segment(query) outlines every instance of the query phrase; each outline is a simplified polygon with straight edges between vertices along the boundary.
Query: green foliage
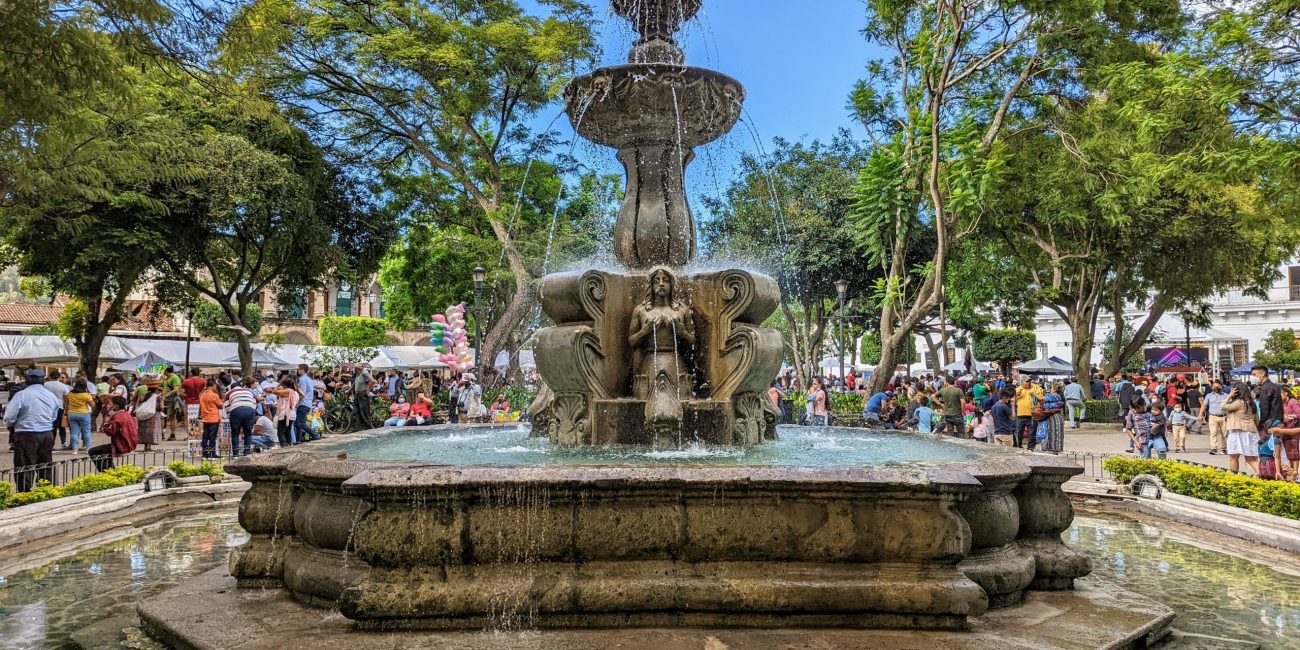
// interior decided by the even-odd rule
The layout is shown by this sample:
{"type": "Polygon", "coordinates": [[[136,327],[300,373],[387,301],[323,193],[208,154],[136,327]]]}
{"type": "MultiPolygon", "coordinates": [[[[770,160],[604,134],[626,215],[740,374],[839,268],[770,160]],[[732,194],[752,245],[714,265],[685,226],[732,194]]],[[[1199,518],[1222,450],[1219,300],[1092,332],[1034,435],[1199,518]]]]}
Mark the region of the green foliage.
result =
{"type": "Polygon", "coordinates": [[[1271,370],[1300,370],[1300,346],[1297,342],[1295,330],[1288,328],[1271,330],[1261,350],[1256,351],[1254,358],[1256,362],[1267,367],[1271,370]]]}
{"type": "Polygon", "coordinates": [[[530,130],[536,113],[557,98],[574,72],[596,57],[592,11],[586,4],[570,0],[530,2],[531,13],[514,0],[430,2],[386,0],[379,5],[340,1],[256,0],[243,5],[231,27],[223,62],[234,70],[265,81],[269,91],[316,112],[309,122],[323,141],[333,141],[347,158],[378,172],[392,215],[411,227],[381,275],[393,325],[402,329],[425,321],[432,306],[464,301],[468,270],[479,264],[494,269],[492,300],[501,306],[484,341],[484,357],[493,358],[530,316],[527,304],[535,263],[545,255],[559,175],[535,163],[536,180],[523,181],[528,161],[543,159],[555,143],[555,134],[530,130]],[[431,248],[421,238],[437,231],[441,240],[465,242],[453,250],[441,251],[434,267],[420,257],[431,248]],[[465,265],[461,253],[484,253],[465,265]],[[551,183],[549,191],[532,191],[542,183],[551,183]]]}
{"type": "Polygon", "coordinates": [[[1117,348],[1115,338],[1115,328],[1110,328],[1101,342],[1102,360],[1103,367],[1111,367],[1113,358],[1118,352],[1122,354],[1125,350],[1133,349],[1132,353],[1128,354],[1120,363],[1114,365],[1118,367],[1117,372],[1136,373],[1145,371],[1145,360],[1139,349],[1130,345],[1135,335],[1136,329],[1135,324],[1131,323],[1124,327],[1122,339],[1117,348]]]}
{"type": "Polygon", "coordinates": [[[209,461],[204,461],[198,466],[188,464],[183,461],[178,460],[172,462],[167,465],[168,469],[179,478],[186,478],[198,476],[215,476],[223,473],[220,465],[209,461]]]}
{"type": "Polygon", "coordinates": [[[976,358],[997,363],[1005,374],[1011,363],[1035,359],[1037,353],[1036,338],[1033,332],[1022,330],[993,329],[976,334],[973,341],[973,352],[976,358]]]}
{"type": "MultiPolygon", "coordinates": [[[[867,332],[862,339],[861,362],[870,365],[876,365],[880,362],[881,354],[880,336],[878,332],[867,332]]],[[[909,364],[915,361],[918,357],[916,348],[915,337],[907,337],[903,349],[896,358],[901,363],[909,364]]],[[[892,374],[892,369],[883,369],[888,374],[892,374]]]]}
{"type": "MultiPolygon", "coordinates": [[[[44,480],[39,480],[31,491],[14,493],[12,484],[0,482],[0,509],[34,503],[132,485],[141,482],[149,470],[132,465],[121,465],[104,471],[72,479],[62,486],[57,487],[44,480]]],[[[219,465],[206,461],[197,467],[186,464],[182,461],[175,461],[166,466],[179,477],[203,475],[212,476],[223,473],[219,465]]]]}
{"type": "MultiPolygon", "coordinates": [[[[201,336],[222,341],[234,341],[237,337],[235,331],[222,327],[231,325],[231,320],[224,310],[217,304],[203,299],[197,303],[194,310],[193,323],[194,328],[201,336]]],[[[251,331],[250,337],[255,337],[260,333],[263,323],[263,314],[260,306],[256,304],[251,304],[246,307],[245,314],[242,320],[242,326],[251,331]]]]}
{"type": "Polygon", "coordinates": [[[320,339],[323,345],[357,348],[382,346],[386,341],[387,329],[384,321],[376,318],[341,316],[329,316],[319,321],[320,339]]]}
{"type": "Polygon", "coordinates": [[[1115,456],[1103,460],[1103,468],[1111,474],[1117,482],[1125,484],[1138,474],[1149,474],[1159,477],[1169,491],[1182,495],[1287,518],[1300,520],[1300,484],[1249,477],[1214,468],[1198,467],[1167,460],[1131,458],[1115,456]]]}
{"type": "Polygon", "coordinates": [[[854,393],[847,393],[833,392],[829,394],[830,396],[830,405],[833,413],[837,414],[854,415],[860,414],[864,411],[865,400],[864,396],[854,393]]]}
{"type": "Polygon", "coordinates": [[[509,402],[511,411],[526,409],[536,398],[536,391],[518,387],[509,386],[487,391],[484,395],[483,400],[485,407],[490,408],[497,398],[503,396],[509,402]]]}

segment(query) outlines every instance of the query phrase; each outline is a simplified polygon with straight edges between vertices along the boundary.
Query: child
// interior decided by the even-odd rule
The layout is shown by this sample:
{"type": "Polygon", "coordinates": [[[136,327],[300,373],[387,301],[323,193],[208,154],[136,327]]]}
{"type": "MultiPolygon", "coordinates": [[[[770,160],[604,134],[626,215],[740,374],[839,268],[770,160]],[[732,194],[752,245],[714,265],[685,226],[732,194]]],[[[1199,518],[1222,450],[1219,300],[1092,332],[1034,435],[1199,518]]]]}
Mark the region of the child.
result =
{"type": "Polygon", "coordinates": [[[1128,435],[1130,447],[1125,451],[1131,453],[1136,449],[1140,450],[1148,437],[1149,427],[1146,426],[1145,411],[1145,402],[1139,399],[1134,399],[1124,420],[1124,432],[1128,435]]]}
{"type": "Polygon", "coordinates": [[[921,397],[919,400],[919,405],[915,412],[915,415],[917,431],[924,433],[933,433],[933,417],[934,413],[930,406],[930,401],[928,397],[921,397]]]}
{"type": "Polygon", "coordinates": [[[1160,402],[1156,401],[1151,404],[1149,412],[1145,419],[1147,423],[1147,440],[1141,449],[1141,458],[1150,459],[1153,448],[1161,459],[1167,458],[1168,444],[1166,438],[1167,421],[1163,414],[1163,409],[1160,402]]]}
{"type": "Polygon", "coordinates": [[[971,421],[973,429],[972,433],[975,440],[985,442],[993,442],[993,417],[985,415],[983,411],[978,408],[974,410],[971,421]]]}
{"type": "Polygon", "coordinates": [[[1182,403],[1174,405],[1169,417],[1169,424],[1172,431],[1174,453],[1186,453],[1185,447],[1188,428],[1189,424],[1194,421],[1194,417],[1189,413],[1185,412],[1182,403]]]}

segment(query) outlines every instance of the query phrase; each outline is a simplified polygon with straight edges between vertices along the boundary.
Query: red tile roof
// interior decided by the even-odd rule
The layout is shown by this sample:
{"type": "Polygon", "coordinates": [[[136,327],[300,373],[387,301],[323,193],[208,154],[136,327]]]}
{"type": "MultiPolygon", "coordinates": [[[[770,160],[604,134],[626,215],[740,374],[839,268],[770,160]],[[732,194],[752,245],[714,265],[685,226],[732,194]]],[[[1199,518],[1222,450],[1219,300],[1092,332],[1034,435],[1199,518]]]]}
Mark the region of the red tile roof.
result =
{"type": "MultiPolygon", "coordinates": [[[[54,304],[14,303],[0,303],[0,324],[27,325],[37,326],[56,323],[63,309],[62,302],[54,304]]],[[[153,301],[127,301],[125,318],[113,326],[112,330],[123,331],[150,332],[167,332],[174,331],[175,327],[169,315],[164,312],[159,312],[156,319],[150,317],[154,305],[153,301]]]]}

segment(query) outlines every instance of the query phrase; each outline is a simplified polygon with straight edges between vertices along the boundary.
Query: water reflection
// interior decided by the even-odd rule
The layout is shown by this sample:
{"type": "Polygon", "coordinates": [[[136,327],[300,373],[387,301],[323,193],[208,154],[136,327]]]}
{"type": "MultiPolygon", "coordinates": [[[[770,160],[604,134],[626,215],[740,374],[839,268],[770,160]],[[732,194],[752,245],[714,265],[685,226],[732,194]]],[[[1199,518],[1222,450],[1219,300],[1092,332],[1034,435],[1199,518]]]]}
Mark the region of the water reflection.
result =
{"type": "Polygon", "coordinates": [[[76,553],[40,567],[13,571],[0,576],[0,648],[12,649],[69,647],[71,633],[102,620],[117,616],[133,616],[137,601],[151,596],[226,562],[230,547],[243,543],[248,537],[239,527],[234,509],[214,513],[205,513],[124,531],[125,537],[76,553]]]}
{"type": "Polygon", "coordinates": [[[1159,527],[1118,515],[1090,512],[1077,517],[1071,529],[1064,534],[1069,544],[1093,557],[1095,575],[1171,606],[1178,612],[1175,628],[1196,634],[1252,640],[1267,649],[1300,648],[1300,567],[1295,566],[1294,556],[1246,542],[1164,522],[1159,527]],[[1250,554],[1251,560],[1231,553],[1250,554]]]}
{"type": "MultiPolygon", "coordinates": [[[[1170,605],[1180,613],[1175,627],[1193,633],[1253,640],[1269,650],[1300,648],[1300,575],[1294,556],[1154,519],[1157,526],[1121,514],[1090,512],[1079,515],[1064,537],[1071,545],[1093,556],[1096,575],[1170,605]]],[[[233,508],[219,513],[192,514],[137,529],[116,541],[78,552],[39,567],[8,572],[0,569],[0,649],[67,647],[71,633],[109,617],[134,615],[135,603],[225,562],[230,548],[246,541],[233,508]]]]}

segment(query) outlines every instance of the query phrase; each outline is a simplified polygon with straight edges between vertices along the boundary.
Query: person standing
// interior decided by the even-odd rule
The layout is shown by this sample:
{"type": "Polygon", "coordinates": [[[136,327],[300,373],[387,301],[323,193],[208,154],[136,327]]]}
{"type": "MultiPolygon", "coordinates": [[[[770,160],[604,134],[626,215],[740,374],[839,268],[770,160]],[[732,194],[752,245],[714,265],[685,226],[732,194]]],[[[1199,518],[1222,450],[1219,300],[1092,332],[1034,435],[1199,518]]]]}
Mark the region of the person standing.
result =
{"type": "Polygon", "coordinates": [[[993,440],[999,444],[1013,446],[1015,422],[1011,405],[1014,395],[1011,390],[1003,389],[998,396],[998,401],[992,406],[993,432],[993,440]]]}
{"type": "Polygon", "coordinates": [[[242,451],[245,456],[251,453],[251,438],[256,418],[256,408],[259,402],[251,389],[256,385],[254,379],[250,376],[246,376],[241,386],[237,385],[228,390],[224,401],[226,406],[230,424],[232,451],[232,457],[238,457],[242,451]]]}
{"type": "Polygon", "coordinates": [[[1208,426],[1210,438],[1210,445],[1209,454],[1227,454],[1227,428],[1226,415],[1222,409],[1227,400],[1227,396],[1224,392],[1222,384],[1218,381],[1214,381],[1209,392],[1202,399],[1199,417],[1202,422],[1208,426]]]}
{"type": "Polygon", "coordinates": [[[1102,374],[1098,373],[1091,378],[1090,391],[1091,399],[1098,401],[1105,399],[1106,393],[1106,384],[1102,374]]]}
{"type": "Polygon", "coordinates": [[[163,439],[162,434],[163,409],[161,407],[162,398],[158,387],[151,387],[142,383],[131,410],[137,421],[137,439],[139,444],[143,444],[145,452],[151,452],[153,445],[160,445],[163,439]]]}
{"type": "Polygon", "coordinates": [[[1028,375],[1021,379],[1021,385],[1015,390],[1015,396],[1017,423],[1013,434],[1014,447],[1021,447],[1026,438],[1031,439],[1037,434],[1033,417],[1033,411],[1036,405],[1042,401],[1044,393],[1041,387],[1033,383],[1028,375]]]}
{"type": "Polygon", "coordinates": [[[296,421],[298,410],[298,406],[301,400],[298,390],[293,379],[285,377],[278,386],[270,391],[276,394],[278,407],[274,419],[277,429],[277,439],[281,447],[286,447],[297,443],[296,434],[296,421]]]}
{"type": "Polygon", "coordinates": [[[1261,439],[1265,436],[1268,429],[1278,426],[1283,422],[1284,414],[1281,393],[1281,387],[1270,380],[1269,369],[1265,366],[1257,365],[1251,372],[1251,382],[1255,389],[1256,398],[1258,405],[1258,416],[1257,431],[1261,439]]]}
{"type": "Polygon", "coordinates": [[[1283,480],[1296,481],[1300,471],[1300,398],[1296,398],[1289,390],[1281,390],[1284,401],[1282,426],[1269,430],[1275,436],[1278,447],[1284,451],[1287,461],[1286,465],[1279,465],[1279,472],[1283,480]]]}
{"type": "Polygon", "coordinates": [[[50,480],[52,476],[51,464],[54,442],[54,431],[57,415],[62,406],[61,400],[44,387],[45,375],[43,371],[33,368],[26,372],[26,385],[13,396],[5,409],[3,418],[10,430],[10,440],[13,450],[14,481],[18,492],[29,491],[38,479],[50,480]],[[45,466],[39,470],[34,466],[45,466]]]}
{"type": "Polygon", "coordinates": [[[477,384],[475,374],[466,372],[462,374],[462,384],[459,398],[462,412],[468,422],[479,422],[485,412],[482,402],[481,387],[477,384]]]}
{"type": "Polygon", "coordinates": [[[186,414],[189,439],[202,436],[202,421],[200,417],[200,398],[207,386],[208,382],[202,378],[200,369],[192,368],[189,377],[182,382],[182,388],[186,414]]]}
{"type": "Polygon", "coordinates": [[[1135,398],[1136,389],[1128,374],[1121,374],[1119,380],[1112,388],[1112,394],[1116,396],[1119,407],[1120,416],[1125,422],[1125,430],[1128,435],[1129,442],[1126,452],[1131,454],[1134,450],[1136,432],[1131,428],[1132,419],[1128,415],[1135,398]]]}
{"type": "MultiPolygon", "coordinates": [[[[294,421],[295,445],[319,438],[311,429],[308,422],[314,400],[315,388],[315,383],[311,376],[307,364],[298,364],[296,371],[296,379],[295,386],[299,394],[295,409],[294,421]]],[[[369,411],[368,382],[363,382],[361,373],[359,373],[354,389],[354,398],[362,423],[369,423],[369,411]],[[363,386],[358,390],[357,386],[363,386]]]]}
{"type": "Polygon", "coordinates": [[[1245,457],[1246,464],[1258,475],[1259,471],[1258,458],[1258,424],[1254,402],[1251,398],[1249,386],[1242,382],[1237,382],[1229,393],[1227,402],[1223,405],[1223,410],[1227,417],[1227,451],[1229,458],[1229,470],[1238,474],[1241,457],[1245,457]]]}
{"type": "MultiPolygon", "coordinates": [[[[372,420],[373,410],[371,399],[372,380],[368,369],[363,368],[357,374],[353,382],[353,398],[357,415],[364,428],[373,428],[372,420]]],[[[308,409],[309,416],[314,390],[314,383],[306,372],[305,365],[300,367],[299,386],[308,409]]],[[[300,417],[300,441],[311,440],[312,433],[300,417]],[[309,436],[304,439],[303,435],[309,436]]],[[[303,409],[303,403],[300,403],[299,409],[303,409]]]]}
{"type": "Polygon", "coordinates": [[[1064,418],[1062,414],[1064,399],[1061,393],[1062,389],[1058,383],[1052,390],[1045,393],[1040,406],[1041,412],[1047,415],[1038,423],[1038,427],[1028,447],[1031,451],[1035,449],[1036,443],[1039,450],[1045,452],[1060,453],[1063,449],[1064,418]]]}
{"type": "Polygon", "coordinates": [[[460,422],[460,397],[462,384],[458,381],[454,381],[449,389],[448,418],[449,423],[456,424],[460,422]]]}
{"type": "Polygon", "coordinates": [[[1145,442],[1141,447],[1141,458],[1150,459],[1153,450],[1161,460],[1166,459],[1168,448],[1168,442],[1166,438],[1167,420],[1164,415],[1165,404],[1159,401],[1152,401],[1148,414],[1143,419],[1145,423],[1145,442]]]}
{"type": "Polygon", "coordinates": [[[138,427],[136,418],[128,409],[127,398],[115,395],[110,402],[109,414],[103,427],[103,432],[109,436],[110,443],[93,447],[88,451],[97,471],[103,472],[114,467],[114,458],[131,453],[136,449],[138,441],[138,427]]]}
{"type": "Polygon", "coordinates": [[[55,427],[61,449],[66,450],[70,449],[67,438],[67,429],[65,425],[66,405],[65,398],[72,388],[66,381],[66,375],[61,373],[53,373],[43,386],[60,401],[60,407],[55,419],[55,427]]]}
{"type": "Polygon", "coordinates": [[[1172,451],[1175,453],[1185,453],[1186,449],[1186,439],[1189,425],[1194,419],[1185,409],[1183,404],[1179,403],[1174,405],[1169,416],[1168,422],[1172,436],[1172,451]]]}
{"type": "Polygon", "coordinates": [[[1084,404],[1085,394],[1083,385],[1069,378],[1062,391],[1069,420],[1073,428],[1078,429],[1081,423],[1086,417],[1086,405],[1084,404]]]}
{"type": "Polygon", "coordinates": [[[1183,408],[1187,421],[1187,433],[1205,433],[1200,428],[1200,424],[1199,415],[1203,398],[1200,385],[1194,377],[1192,381],[1182,393],[1182,402],[1183,408]]]}
{"type": "Polygon", "coordinates": [[[88,452],[92,442],[92,433],[91,414],[96,400],[94,394],[89,391],[87,380],[83,376],[76,379],[72,389],[65,399],[70,436],[71,453],[76,454],[80,449],[88,452]]]}
{"type": "Polygon", "coordinates": [[[955,386],[955,381],[952,375],[947,375],[944,380],[944,387],[937,394],[938,400],[942,406],[942,423],[940,432],[954,437],[964,437],[965,431],[965,424],[963,414],[965,403],[964,393],[955,386]]]}
{"type": "Polygon", "coordinates": [[[169,434],[167,440],[172,441],[176,440],[176,427],[183,422],[187,415],[187,411],[184,400],[183,381],[181,376],[170,365],[165,368],[160,393],[162,408],[159,412],[168,429],[169,434]]]}

